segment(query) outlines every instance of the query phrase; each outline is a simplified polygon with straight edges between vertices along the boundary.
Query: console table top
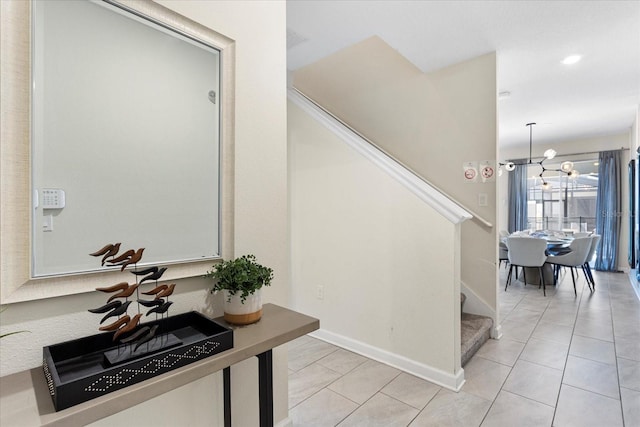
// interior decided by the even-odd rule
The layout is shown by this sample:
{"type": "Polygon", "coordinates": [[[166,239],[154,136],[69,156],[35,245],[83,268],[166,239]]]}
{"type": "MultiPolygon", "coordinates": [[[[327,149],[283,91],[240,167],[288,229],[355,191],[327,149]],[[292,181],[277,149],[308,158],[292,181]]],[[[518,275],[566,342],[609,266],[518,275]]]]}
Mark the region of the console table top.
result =
{"type": "MultiPolygon", "coordinates": [[[[128,387],[57,412],[54,408],[41,367],[30,369],[0,378],[0,425],[33,425],[52,426],[85,425],[146,401],[227,367],[293,340],[319,328],[319,320],[274,304],[264,304],[262,319],[257,323],[243,327],[230,326],[234,331],[234,347],[226,351],[128,387]]],[[[222,318],[216,318],[221,323],[225,323],[222,318]]]]}

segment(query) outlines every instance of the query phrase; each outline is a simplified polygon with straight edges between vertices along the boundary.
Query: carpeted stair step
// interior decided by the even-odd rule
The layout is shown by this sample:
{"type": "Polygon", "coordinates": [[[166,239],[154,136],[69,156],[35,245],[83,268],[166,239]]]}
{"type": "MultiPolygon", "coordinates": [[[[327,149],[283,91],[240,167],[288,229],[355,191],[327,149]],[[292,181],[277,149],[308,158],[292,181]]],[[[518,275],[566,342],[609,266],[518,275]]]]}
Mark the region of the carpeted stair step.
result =
{"type": "Polygon", "coordinates": [[[490,337],[490,332],[493,325],[493,320],[489,317],[467,313],[461,313],[461,363],[463,367],[478,350],[490,337]]]}

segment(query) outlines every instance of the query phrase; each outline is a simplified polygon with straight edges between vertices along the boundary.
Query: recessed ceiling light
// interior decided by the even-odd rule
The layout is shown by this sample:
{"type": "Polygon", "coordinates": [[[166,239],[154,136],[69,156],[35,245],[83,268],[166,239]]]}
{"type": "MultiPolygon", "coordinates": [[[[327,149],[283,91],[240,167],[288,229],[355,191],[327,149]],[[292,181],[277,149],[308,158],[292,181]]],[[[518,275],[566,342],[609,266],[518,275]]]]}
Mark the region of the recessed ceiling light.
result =
{"type": "Polygon", "coordinates": [[[563,64],[567,65],[571,65],[576,63],[580,61],[582,56],[580,55],[572,55],[565,57],[562,61],[563,64]]]}

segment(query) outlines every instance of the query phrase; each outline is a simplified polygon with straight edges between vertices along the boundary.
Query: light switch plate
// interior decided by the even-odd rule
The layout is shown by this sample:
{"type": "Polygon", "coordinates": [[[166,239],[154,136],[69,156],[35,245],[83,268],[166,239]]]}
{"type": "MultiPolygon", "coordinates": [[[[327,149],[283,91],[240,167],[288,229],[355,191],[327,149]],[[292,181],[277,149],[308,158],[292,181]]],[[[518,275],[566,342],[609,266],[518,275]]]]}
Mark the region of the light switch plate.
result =
{"type": "Polygon", "coordinates": [[[478,206],[484,207],[488,206],[488,195],[485,193],[479,193],[478,196],[478,206]]]}

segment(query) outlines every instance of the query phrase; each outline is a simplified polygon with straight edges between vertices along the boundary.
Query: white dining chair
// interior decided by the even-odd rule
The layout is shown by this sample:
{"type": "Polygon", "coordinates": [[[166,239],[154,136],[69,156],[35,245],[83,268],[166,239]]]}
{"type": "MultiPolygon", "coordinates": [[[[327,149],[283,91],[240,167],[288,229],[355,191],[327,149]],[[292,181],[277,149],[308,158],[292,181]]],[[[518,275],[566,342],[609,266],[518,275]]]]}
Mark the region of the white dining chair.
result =
{"type": "Polygon", "coordinates": [[[593,233],[589,232],[575,232],[573,235],[573,237],[578,238],[584,237],[588,237],[593,233]]]}
{"type": "Polygon", "coordinates": [[[546,292],[543,274],[542,267],[547,259],[546,252],[546,240],[528,237],[519,237],[515,236],[506,238],[506,245],[508,249],[508,256],[510,267],[505,288],[505,292],[511,281],[513,268],[522,267],[524,283],[527,284],[526,271],[525,267],[534,268],[538,268],[540,280],[540,285],[543,289],[543,293],[546,297],[546,292]]]}
{"type": "Polygon", "coordinates": [[[508,250],[506,244],[502,241],[500,241],[499,244],[499,268],[503,262],[504,262],[507,267],[509,263],[508,254],[508,250]]]}
{"type": "Polygon", "coordinates": [[[591,270],[589,263],[593,258],[600,240],[601,239],[601,235],[594,234],[590,236],[591,240],[591,246],[583,267],[584,271],[591,283],[593,290],[595,290],[595,282],[591,270]]]}
{"type": "MultiPolygon", "coordinates": [[[[577,296],[576,285],[576,276],[574,270],[577,275],[577,267],[583,267],[589,253],[591,247],[592,241],[591,237],[582,237],[573,239],[569,246],[570,252],[564,255],[550,256],[547,258],[547,262],[555,265],[554,278],[556,284],[560,267],[569,267],[571,271],[574,289],[574,292],[577,296]]],[[[587,276],[587,283],[591,291],[591,283],[587,276]]]]}

